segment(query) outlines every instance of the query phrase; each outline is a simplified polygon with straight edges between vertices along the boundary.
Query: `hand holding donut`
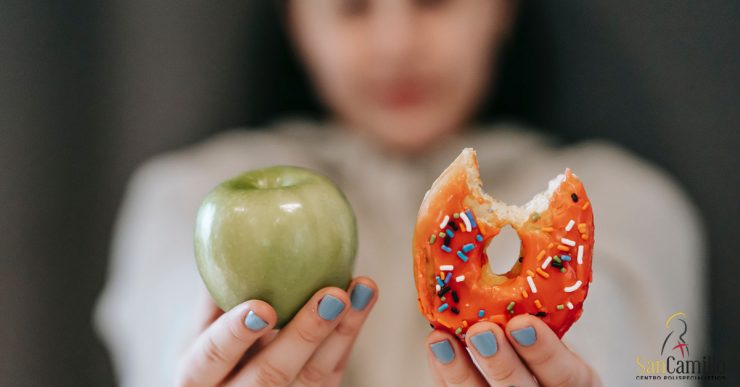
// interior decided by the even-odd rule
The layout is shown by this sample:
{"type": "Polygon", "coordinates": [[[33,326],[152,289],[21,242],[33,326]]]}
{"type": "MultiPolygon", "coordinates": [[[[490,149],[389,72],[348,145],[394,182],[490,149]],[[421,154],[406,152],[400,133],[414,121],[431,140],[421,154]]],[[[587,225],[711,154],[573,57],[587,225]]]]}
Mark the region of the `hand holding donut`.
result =
{"type": "Polygon", "coordinates": [[[465,339],[465,343],[469,349],[470,355],[456,337],[450,333],[435,329],[427,338],[426,345],[431,368],[439,385],[444,386],[565,386],[601,386],[602,384],[597,374],[579,356],[568,349],[548,326],[537,317],[524,314],[512,318],[503,329],[493,322],[479,322],[469,327],[465,339]],[[471,355],[480,368],[476,368],[471,355]]]}
{"type": "Polygon", "coordinates": [[[492,198],[483,191],[475,151],[467,147],[460,155],[435,181],[421,203],[414,234],[413,249],[415,280],[420,311],[435,329],[426,340],[430,363],[440,385],[456,386],[501,385],[589,386],[601,384],[591,368],[559,340],[580,316],[592,277],[591,262],[594,240],[593,212],[581,180],[569,169],[551,181],[547,189],[522,206],[511,206],[492,198]],[[490,271],[486,247],[504,226],[511,226],[522,240],[519,258],[508,273],[497,274],[490,271]]]}

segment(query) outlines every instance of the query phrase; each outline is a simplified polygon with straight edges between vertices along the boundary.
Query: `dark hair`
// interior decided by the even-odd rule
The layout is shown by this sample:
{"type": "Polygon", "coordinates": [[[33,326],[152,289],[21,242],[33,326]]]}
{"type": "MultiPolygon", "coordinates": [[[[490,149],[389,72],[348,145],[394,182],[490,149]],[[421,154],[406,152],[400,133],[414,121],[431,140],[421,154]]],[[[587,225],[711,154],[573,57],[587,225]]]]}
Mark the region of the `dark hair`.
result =
{"type": "MultiPolygon", "coordinates": [[[[255,78],[260,97],[260,101],[254,101],[250,124],[261,125],[285,116],[301,116],[320,119],[326,115],[327,111],[317,97],[306,72],[296,54],[285,28],[286,7],[289,0],[269,1],[272,9],[264,13],[265,17],[261,22],[261,31],[257,35],[263,38],[250,43],[257,45],[247,51],[260,53],[250,60],[258,73],[255,78]]],[[[501,54],[487,91],[474,117],[475,122],[489,122],[502,116],[523,119],[532,113],[529,105],[533,99],[533,90],[537,84],[536,71],[532,70],[533,63],[537,63],[537,51],[524,49],[530,36],[517,23],[511,39],[501,54]]]]}

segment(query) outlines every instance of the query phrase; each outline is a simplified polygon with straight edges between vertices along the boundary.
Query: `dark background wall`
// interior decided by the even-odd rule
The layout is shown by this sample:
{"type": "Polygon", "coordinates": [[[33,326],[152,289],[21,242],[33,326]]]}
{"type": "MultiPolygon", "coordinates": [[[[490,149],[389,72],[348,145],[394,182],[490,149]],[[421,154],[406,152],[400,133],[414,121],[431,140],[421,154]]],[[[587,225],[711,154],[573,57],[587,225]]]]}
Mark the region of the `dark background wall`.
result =
{"type": "MultiPolygon", "coordinates": [[[[271,0],[94,0],[63,2],[47,0],[3,0],[0,4],[0,362],[0,386],[69,386],[114,384],[112,370],[106,351],[93,334],[90,311],[104,280],[111,227],[127,176],[138,163],[156,153],[186,145],[226,127],[263,125],[275,117],[298,110],[318,113],[300,73],[291,61],[271,0]]],[[[682,182],[704,213],[711,249],[710,272],[711,342],[715,356],[730,364],[740,353],[738,290],[740,262],[736,257],[740,190],[737,170],[740,121],[740,2],[724,1],[554,1],[534,0],[522,2],[521,21],[492,102],[486,105],[482,117],[514,116],[573,140],[591,137],[610,138],[663,166],[682,182]]],[[[740,383],[738,367],[728,367],[728,379],[740,383]]]]}

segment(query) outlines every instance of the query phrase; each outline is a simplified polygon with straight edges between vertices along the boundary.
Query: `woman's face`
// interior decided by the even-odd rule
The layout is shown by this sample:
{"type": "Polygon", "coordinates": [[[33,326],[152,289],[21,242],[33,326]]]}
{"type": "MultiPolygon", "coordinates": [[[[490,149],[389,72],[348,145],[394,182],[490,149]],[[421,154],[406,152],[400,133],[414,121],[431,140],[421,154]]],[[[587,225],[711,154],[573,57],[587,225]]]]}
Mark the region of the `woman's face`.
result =
{"type": "Polygon", "coordinates": [[[348,127],[368,133],[386,145],[396,148],[418,149],[464,125],[484,93],[496,54],[505,34],[509,28],[514,0],[293,0],[288,2],[288,18],[292,36],[321,98],[339,121],[348,127]]]}

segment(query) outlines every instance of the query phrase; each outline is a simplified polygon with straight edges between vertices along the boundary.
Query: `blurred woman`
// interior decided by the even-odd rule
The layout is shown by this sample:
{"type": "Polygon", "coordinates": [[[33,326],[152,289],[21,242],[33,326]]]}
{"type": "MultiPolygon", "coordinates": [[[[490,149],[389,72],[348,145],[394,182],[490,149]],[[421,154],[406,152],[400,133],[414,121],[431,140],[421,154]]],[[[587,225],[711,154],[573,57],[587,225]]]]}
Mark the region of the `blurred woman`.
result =
{"type": "MultiPolygon", "coordinates": [[[[637,355],[654,353],[664,317],[680,309],[690,315],[701,316],[701,231],[695,210],[675,183],[654,167],[611,144],[595,141],[569,145],[513,123],[479,128],[470,122],[482,99],[514,20],[515,2],[508,0],[296,0],[284,2],[286,28],[321,100],[331,114],[327,122],[289,121],[262,131],[232,130],[197,145],[158,157],[143,165],[132,179],[117,227],[110,280],[97,309],[97,322],[112,351],[122,385],[326,385],[379,386],[451,385],[598,385],[602,380],[619,386],[635,379],[637,355]],[[420,200],[437,175],[467,145],[478,149],[482,178],[494,196],[509,203],[524,203],[567,166],[573,168],[589,189],[597,225],[593,283],[583,316],[561,342],[540,319],[526,315],[515,317],[504,328],[488,322],[477,323],[469,331],[486,339],[466,350],[451,334],[430,330],[417,308],[411,268],[410,241],[420,200]],[[292,164],[319,170],[341,186],[356,211],[360,237],[356,277],[348,289],[320,289],[285,329],[272,331],[276,316],[270,304],[252,299],[223,314],[209,300],[196,271],[191,245],[195,214],[202,199],[215,184],[242,171],[275,164],[292,164]],[[333,304],[331,314],[317,307],[322,300],[333,304]]],[[[500,237],[489,250],[495,270],[507,271],[518,251],[518,239],[500,237]]],[[[694,337],[700,340],[701,326],[693,325],[694,337]]]]}

